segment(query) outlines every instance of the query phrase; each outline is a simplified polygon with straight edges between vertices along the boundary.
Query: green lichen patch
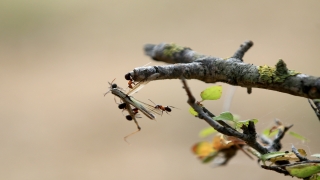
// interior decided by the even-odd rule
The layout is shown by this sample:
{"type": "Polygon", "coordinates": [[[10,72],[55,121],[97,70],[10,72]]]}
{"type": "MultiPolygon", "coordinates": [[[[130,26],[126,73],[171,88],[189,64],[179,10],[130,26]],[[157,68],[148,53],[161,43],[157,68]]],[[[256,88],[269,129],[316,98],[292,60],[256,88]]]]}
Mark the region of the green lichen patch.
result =
{"type": "Polygon", "coordinates": [[[281,59],[280,58],[276,65],[275,68],[276,66],[276,71],[275,72],[279,74],[286,74],[288,70],[286,63],[281,59]]]}
{"type": "Polygon", "coordinates": [[[275,82],[281,83],[284,82],[287,77],[292,76],[299,74],[299,72],[297,72],[294,70],[289,70],[287,67],[285,62],[281,59],[280,59],[276,65],[276,66],[275,70],[276,69],[273,74],[274,79],[274,83],[275,82]]]}
{"type": "Polygon", "coordinates": [[[164,52],[163,52],[165,56],[170,57],[174,57],[172,56],[176,53],[178,53],[184,50],[185,49],[187,48],[185,47],[179,46],[173,43],[172,43],[168,45],[164,48],[164,52]]]}
{"type": "Polygon", "coordinates": [[[299,74],[299,72],[297,72],[294,70],[289,70],[287,67],[285,62],[281,59],[280,59],[275,66],[275,68],[266,65],[262,66],[258,66],[258,69],[260,76],[259,75],[260,82],[265,83],[280,83],[284,82],[286,78],[299,74]]]}
{"type": "Polygon", "coordinates": [[[265,65],[263,66],[258,66],[258,70],[260,75],[259,78],[262,83],[272,83],[272,77],[275,70],[276,69],[269,66],[265,65]]]}

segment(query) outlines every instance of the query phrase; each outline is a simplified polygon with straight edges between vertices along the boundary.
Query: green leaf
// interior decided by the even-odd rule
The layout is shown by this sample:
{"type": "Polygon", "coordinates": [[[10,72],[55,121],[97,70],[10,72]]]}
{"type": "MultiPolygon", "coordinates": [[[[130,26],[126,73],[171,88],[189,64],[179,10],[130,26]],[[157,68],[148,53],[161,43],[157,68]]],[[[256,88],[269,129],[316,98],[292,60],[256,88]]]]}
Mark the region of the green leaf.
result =
{"type": "Polygon", "coordinates": [[[282,156],[288,153],[289,152],[272,152],[270,153],[269,153],[261,155],[261,158],[259,158],[263,161],[265,161],[269,159],[274,158],[281,156],[282,156]]]}
{"type": "Polygon", "coordinates": [[[220,99],[222,92],[222,86],[220,85],[218,86],[212,86],[208,88],[201,92],[200,97],[201,95],[202,100],[215,100],[220,99]]]}
{"type": "Polygon", "coordinates": [[[194,116],[198,116],[198,114],[191,106],[189,109],[189,113],[194,116]]]}
{"type": "Polygon", "coordinates": [[[314,102],[320,102],[320,99],[313,99],[314,102]]]}
{"type": "Polygon", "coordinates": [[[255,125],[258,121],[257,119],[247,119],[249,120],[237,121],[236,124],[236,129],[241,128],[243,125],[248,126],[248,125],[250,121],[254,122],[255,125]]]}
{"type": "Polygon", "coordinates": [[[234,121],[239,121],[240,120],[240,116],[236,114],[233,114],[233,117],[234,121]]]}
{"type": "Polygon", "coordinates": [[[312,154],[314,155],[310,155],[313,157],[320,158],[320,154],[312,154]]]}
{"type": "Polygon", "coordinates": [[[290,130],[289,134],[294,137],[300,140],[304,141],[308,140],[306,138],[301,135],[291,131],[290,130]]]}
{"type": "Polygon", "coordinates": [[[206,137],[212,134],[217,132],[214,128],[210,127],[208,127],[200,131],[199,136],[202,138],[206,137]]]}
{"type": "Polygon", "coordinates": [[[304,163],[306,164],[301,164],[289,166],[285,167],[286,169],[290,174],[291,175],[300,178],[305,178],[311,176],[320,172],[320,164],[318,163],[304,163]]]}
{"type": "Polygon", "coordinates": [[[233,116],[230,112],[224,112],[220,114],[220,115],[212,118],[215,120],[221,120],[234,121],[233,116]]]}

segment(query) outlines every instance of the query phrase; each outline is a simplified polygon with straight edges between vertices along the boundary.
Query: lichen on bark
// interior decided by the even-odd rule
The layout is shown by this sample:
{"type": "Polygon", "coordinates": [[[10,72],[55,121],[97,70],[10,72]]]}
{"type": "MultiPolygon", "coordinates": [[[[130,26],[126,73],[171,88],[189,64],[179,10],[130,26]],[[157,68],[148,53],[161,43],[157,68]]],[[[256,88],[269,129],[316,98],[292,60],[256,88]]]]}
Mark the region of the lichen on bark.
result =
{"type": "Polygon", "coordinates": [[[296,70],[289,70],[287,67],[285,62],[281,59],[279,59],[279,60],[275,66],[276,67],[271,67],[266,65],[262,66],[258,66],[258,70],[260,75],[259,77],[259,81],[262,83],[266,84],[267,83],[281,83],[285,81],[285,79],[291,76],[294,76],[301,73],[294,71],[296,70]]]}
{"type": "Polygon", "coordinates": [[[264,84],[268,83],[272,83],[272,77],[275,70],[276,69],[269,66],[265,65],[263,66],[258,66],[258,70],[260,75],[259,77],[259,81],[264,84]]]}
{"type": "Polygon", "coordinates": [[[171,58],[173,57],[175,53],[179,53],[185,49],[191,49],[189,48],[180,46],[173,43],[170,44],[169,44],[165,47],[164,51],[164,55],[171,58]]]}
{"type": "Polygon", "coordinates": [[[280,83],[284,82],[287,77],[292,76],[299,74],[301,73],[294,71],[296,70],[289,70],[287,67],[285,62],[281,59],[279,59],[278,63],[276,65],[275,70],[273,74],[274,80],[274,82],[278,82],[280,83]]]}

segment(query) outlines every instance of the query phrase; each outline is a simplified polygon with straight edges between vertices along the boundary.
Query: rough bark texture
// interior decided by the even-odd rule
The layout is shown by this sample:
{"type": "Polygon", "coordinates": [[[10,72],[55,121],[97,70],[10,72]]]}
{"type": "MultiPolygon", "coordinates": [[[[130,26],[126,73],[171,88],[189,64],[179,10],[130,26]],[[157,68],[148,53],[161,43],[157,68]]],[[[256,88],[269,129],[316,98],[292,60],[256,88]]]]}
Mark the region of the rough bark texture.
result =
{"type": "Polygon", "coordinates": [[[274,67],[266,66],[259,66],[243,62],[242,58],[247,50],[253,45],[253,41],[245,41],[232,57],[226,59],[203,55],[200,54],[187,47],[183,47],[173,44],[167,44],[163,43],[156,45],[147,44],[144,49],[146,54],[156,61],[161,61],[173,64],[171,65],[140,67],[136,68],[131,72],[129,72],[133,80],[138,81],[144,80],[156,73],[160,75],[154,80],[171,79],[178,79],[182,78],[189,79],[197,79],[207,83],[224,82],[235,86],[239,86],[249,88],[260,88],[272,90],[312,99],[320,99],[320,78],[300,73],[293,70],[289,70],[283,60],[280,60],[274,67]]]}

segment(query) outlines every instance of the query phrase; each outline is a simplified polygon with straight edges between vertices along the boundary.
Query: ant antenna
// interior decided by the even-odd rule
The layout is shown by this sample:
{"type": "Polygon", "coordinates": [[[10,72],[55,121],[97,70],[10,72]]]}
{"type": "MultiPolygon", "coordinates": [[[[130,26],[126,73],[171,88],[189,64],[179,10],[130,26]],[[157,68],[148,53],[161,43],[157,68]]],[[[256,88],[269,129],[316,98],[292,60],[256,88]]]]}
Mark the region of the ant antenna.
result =
{"type": "Polygon", "coordinates": [[[111,82],[108,82],[110,86],[109,88],[111,89],[105,93],[104,92],[104,96],[109,93],[112,89],[112,88],[116,88],[117,87],[116,83],[115,85],[113,83],[114,82],[116,78],[110,83],[111,82]],[[115,86],[116,87],[112,87],[114,86],[115,86]]]}

